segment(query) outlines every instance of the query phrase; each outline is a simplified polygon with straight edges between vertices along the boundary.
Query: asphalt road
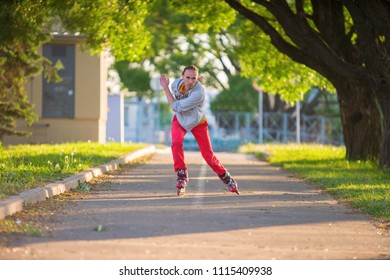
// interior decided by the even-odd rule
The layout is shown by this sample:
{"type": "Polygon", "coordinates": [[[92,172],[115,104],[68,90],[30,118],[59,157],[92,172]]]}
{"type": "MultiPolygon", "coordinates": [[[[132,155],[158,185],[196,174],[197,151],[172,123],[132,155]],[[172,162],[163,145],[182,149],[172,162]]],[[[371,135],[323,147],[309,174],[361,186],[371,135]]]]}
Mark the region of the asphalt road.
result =
{"type": "Polygon", "coordinates": [[[0,236],[0,259],[35,259],[46,260],[57,259],[125,260],[177,260],[214,260],[218,259],[263,260],[382,259],[390,259],[390,234],[378,228],[365,216],[336,201],[330,196],[294,177],[290,173],[256,159],[249,155],[226,153],[216,154],[238,182],[242,195],[230,193],[201,158],[199,152],[186,152],[190,178],[190,185],[185,196],[177,197],[170,150],[158,150],[148,162],[135,165],[129,165],[103,178],[92,193],[83,198],[70,198],[74,202],[42,216],[41,220],[48,232],[44,237],[20,236],[0,236]]]}

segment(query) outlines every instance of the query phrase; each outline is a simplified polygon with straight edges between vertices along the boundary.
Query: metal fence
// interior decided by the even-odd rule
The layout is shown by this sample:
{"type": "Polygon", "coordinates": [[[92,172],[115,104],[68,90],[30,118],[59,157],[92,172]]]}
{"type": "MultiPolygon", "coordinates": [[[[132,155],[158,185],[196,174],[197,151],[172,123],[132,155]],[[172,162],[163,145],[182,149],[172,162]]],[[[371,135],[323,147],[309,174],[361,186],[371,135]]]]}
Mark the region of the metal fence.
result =
{"type": "MultiPolygon", "coordinates": [[[[229,112],[221,113],[209,114],[207,117],[209,125],[211,138],[214,150],[219,151],[229,151],[236,150],[239,145],[251,142],[254,143],[287,143],[291,142],[314,143],[337,145],[343,145],[343,137],[340,117],[316,116],[308,116],[300,114],[297,122],[296,114],[264,112],[262,116],[262,126],[259,126],[259,114],[246,112],[229,112]]],[[[158,109],[155,104],[148,104],[141,102],[125,102],[125,111],[124,115],[125,121],[125,140],[129,141],[151,143],[162,143],[170,145],[170,120],[168,125],[158,124],[161,117],[158,109]]],[[[198,149],[197,143],[191,133],[187,133],[184,143],[185,149],[198,149]]]]}
{"type": "Polygon", "coordinates": [[[230,112],[226,113],[214,113],[215,125],[210,127],[210,131],[214,150],[235,150],[239,145],[251,142],[256,143],[263,141],[263,143],[288,143],[290,142],[315,143],[337,145],[343,145],[343,137],[340,117],[308,116],[301,114],[297,122],[296,115],[284,113],[263,113],[262,126],[259,126],[259,115],[254,113],[242,112],[230,112]]]}

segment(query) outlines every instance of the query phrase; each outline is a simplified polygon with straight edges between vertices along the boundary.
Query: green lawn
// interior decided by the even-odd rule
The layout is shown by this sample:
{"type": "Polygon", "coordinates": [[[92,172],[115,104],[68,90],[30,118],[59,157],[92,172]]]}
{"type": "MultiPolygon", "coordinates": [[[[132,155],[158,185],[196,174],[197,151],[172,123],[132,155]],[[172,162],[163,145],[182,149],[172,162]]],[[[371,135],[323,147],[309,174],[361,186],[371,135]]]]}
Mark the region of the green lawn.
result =
{"type": "Polygon", "coordinates": [[[86,169],[103,164],[127,154],[132,151],[147,146],[143,144],[127,144],[111,143],[105,144],[80,142],[78,143],[71,143],[51,145],[22,145],[12,146],[5,148],[0,146],[0,199],[38,186],[42,186],[47,183],[62,179],[86,169]]]}
{"type": "Polygon", "coordinates": [[[244,146],[240,147],[240,152],[255,153],[260,157],[267,156],[267,159],[271,164],[281,166],[286,169],[293,171],[298,177],[303,178],[311,184],[322,188],[340,201],[348,203],[363,212],[380,221],[390,221],[390,174],[382,171],[376,163],[368,161],[349,161],[345,159],[345,147],[340,147],[304,144],[300,145],[292,144],[269,144],[261,145],[249,144],[244,146]]]}

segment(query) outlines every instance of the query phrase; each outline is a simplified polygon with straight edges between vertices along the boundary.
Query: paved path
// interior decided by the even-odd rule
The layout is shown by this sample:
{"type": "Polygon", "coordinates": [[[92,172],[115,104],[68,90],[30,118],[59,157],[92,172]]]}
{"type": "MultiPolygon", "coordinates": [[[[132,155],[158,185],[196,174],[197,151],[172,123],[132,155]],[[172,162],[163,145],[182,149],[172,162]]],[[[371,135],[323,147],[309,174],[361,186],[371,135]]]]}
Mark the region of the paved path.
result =
{"type": "Polygon", "coordinates": [[[293,177],[287,172],[257,160],[250,155],[222,153],[216,154],[239,182],[241,192],[240,196],[226,192],[222,184],[200,157],[199,152],[186,152],[191,182],[185,197],[176,197],[175,178],[172,169],[172,160],[169,150],[158,150],[148,163],[126,167],[102,184],[100,190],[72,204],[64,211],[56,212],[45,220],[52,234],[45,237],[25,237],[11,238],[7,248],[0,248],[0,259],[206,259],[390,259],[390,235],[377,229],[366,217],[339,204],[329,196],[293,177]],[[99,232],[94,230],[101,224],[105,230],[99,232]]]}

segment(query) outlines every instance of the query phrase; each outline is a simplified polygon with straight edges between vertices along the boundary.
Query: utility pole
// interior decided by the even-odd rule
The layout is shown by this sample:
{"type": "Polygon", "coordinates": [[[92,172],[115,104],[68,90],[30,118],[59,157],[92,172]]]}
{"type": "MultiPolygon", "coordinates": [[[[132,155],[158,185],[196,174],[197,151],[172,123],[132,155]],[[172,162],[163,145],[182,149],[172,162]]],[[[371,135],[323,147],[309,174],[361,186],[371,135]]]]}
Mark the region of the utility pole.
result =
{"type": "Polygon", "coordinates": [[[262,88],[258,85],[257,85],[256,81],[253,81],[252,83],[252,87],[257,91],[259,96],[258,107],[258,144],[263,144],[263,92],[262,88]]]}

